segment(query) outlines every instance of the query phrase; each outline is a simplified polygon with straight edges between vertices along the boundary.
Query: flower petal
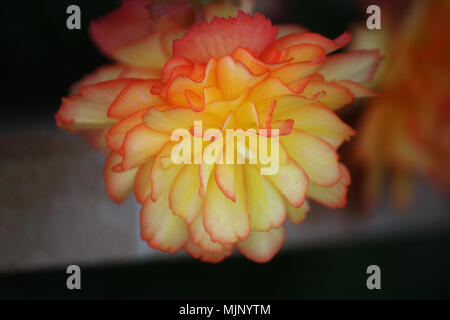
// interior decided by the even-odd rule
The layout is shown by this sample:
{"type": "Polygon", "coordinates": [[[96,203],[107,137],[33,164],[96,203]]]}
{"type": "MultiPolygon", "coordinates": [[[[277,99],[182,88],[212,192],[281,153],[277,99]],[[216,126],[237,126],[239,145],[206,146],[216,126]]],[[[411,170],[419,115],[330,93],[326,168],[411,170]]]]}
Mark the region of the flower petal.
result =
{"type": "Polygon", "coordinates": [[[170,159],[171,155],[171,151],[173,147],[176,143],[172,142],[168,142],[163,148],[157,155],[153,164],[150,175],[152,182],[151,198],[154,201],[158,200],[162,195],[169,192],[172,185],[178,173],[181,169],[183,165],[173,165],[169,167],[164,167],[163,165],[164,159],[170,159]]]}
{"type": "Polygon", "coordinates": [[[134,182],[134,193],[136,198],[139,203],[143,203],[151,193],[151,180],[150,176],[152,165],[153,167],[154,158],[151,159],[140,166],[137,172],[134,182]]]}
{"type": "Polygon", "coordinates": [[[238,98],[243,92],[247,90],[251,87],[263,77],[257,76],[252,74],[248,68],[238,61],[234,61],[232,57],[228,56],[225,56],[218,61],[217,68],[216,70],[218,86],[226,100],[232,100],[238,98]]]}
{"type": "Polygon", "coordinates": [[[125,66],[118,64],[109,64],[111,65],[100,66],[93,72],[84,76],[84,77],[72,85],[69,90],[70,94],[79,93],[79,88],[82,86],[94,84],[102,82],[119,78],[119,76],[124,70],[125,66]]]}
{"type": "Polygon", "coordinates": [[[329,82],[321,80],[311,80],[308,84],[302,93],[307,97],[315,97],[319,93],[324,91],[325,95],[318,97],[317,101],[320,101],[324,103],[332,109],[337,109],[349,104],[353,101],[354,97],[350,90],[343,86],[342,86],[335,82],[329,82]]]}
{"type": "Polygon", "coordinates": [[[339,80],[350,80],[358,82],[370,81],[372,78],[374,73],[382,59],[382,57],[377,49],[371,50],[356,50],[332,55],[327,58],[326,62],[320,72],[328,81],[339,80]]]}
{"type": "Polygon", "coordinates": [[[202,205],[203,200],[199,195],[200,180],[199,179],[199,166],[191,164],[192,165],[184,165],[175,179],[170,191],[169,200],[169,204],[170,208],[174,214],[184,219],[189,225],[195,219],[202,205]]]}
{"type": "Polygon", "coordinates": [[[347,202],[346,198],[348,186],[349,186],[351,182],[351,178],[349,173],[346,167],[342,164],[339,165],[342,174],[342,178],[334,185],[330,187],[322,187],[316,184],[312,183],[309,184],[307,192],[308,197],[309,197],[320,203],[325,206],[332,208],[344,208],[347,202]]]}
{"type": "Polygon", "coordinates": [[[236,201],[235,178],[235,164],[217,164],[215,167],[215,179],[218,186],[225,196],[231,200],[236,201]]]}
{"type": "Polygon", "coordinates": [[[245,173],[245,182],[247,194],[248,210],[250,218],[250,225],[252,230],[261,231],[267,231],[272,228],[277,228],[285,221],[286,213],[283,198],[271,183],[264,177],[260,173],[258,169],[254,166],[247,165],[244,169],[245,173]]]}
{"type": "Polygon", "coordinates": [[[270,44],[264,51],[261,55],[261,59],[267,62],[275,50],[280,52],[284,49],[305,43],[317,45],[323,48],[327,54],[329,53],[343,47],[349,43],[351,39],[350,33],[345,33],[334,40],[329,39],[320,35],[320,34],[308,32],[305,32],[297,34],[289,34],[285,36],[278,39],[270,44]]]}
{"type": "Polygon", "coordinates": [[[186,242],[189,239],[187,226],[185,222],[182,218],[175,216],[169,208],[168,194],[166,193],[156,201],[154,201],[148,196],[142,207],[140,215],[141,234],[141,238],[146,241],[150,247],[166,252],[174,253],[180,249],[186,242]]]}
{"type": "Polygon", "coordinates": [[[195,258],[199,259],[204,262],[215,263],[221,262],[222,261],[226,258],[231,255],[233,249],[229,250],[224,250],[218,253],[214,252],[210,252],[203,250],[198,246],[194,244],[190,241],[188,240],[185,244],[183,248],[187,252],[195,258]]]}
{"type": "Polygon", "coordinates": [[[338,156],[334,148],[327,142],[317,137],[303,131],[294,128],[289,135],[283,136],[280,137],[280,141],[286,148],[291,158],[295,160],[306,173],[310,181],[314,182],[322,186],[330,186],[336,184],[341,177],[341,174],[338,163],[338,156]]]}
{"type": "Polygon", "coordinates": [[[123,157],[122,166],[124,170],[137,166],[143,163],[151,157],[157,154],[170,139],[171,136],[148,129],[144,124],[140,124],[126,133],[123,145],[120,152],[123,157]]]}
{"type": "Polygon", "coordinates": [[[137,168],[121,172],[114,172],[112,169],[114,166],[121,162],[122,158],[119,154],[114,152],[110,152],[107,157],[104,168],[103,172],[103,176],[105,181],[106,190],[111,199],[112,199],[117,203],[123,202],[132,189],[134,180],[137,170],[137,168]]]}
{"type": "Polygon", "coordinates": [[[218,242],[213,242],[210,237],[208,233],[205,231],[203,223],[203,213],[201,209],[198,214],[194,220],[189,226],[189,232],[191,241],[196,245],[202,250],[213,253],[220,253],[226,251],[231,251],[233,246],[229,244],[223,245],[218,242]]]}
{"type": "Polygon", "coordinates": [[[290,160],[287,164],[279,164],[279,169],[277,173],[273,175],[267,175],[268,180],[280,191],[293,206],[298,207],[302,205],[305,199],[306,194],[306,190],[308,183],[308,178],[305,173],[299,165],[294,162],[295,161],[290,160]]]}
{"type": "Polygon", "coordinates": [[[238,239],[242,240],[248,237],[250,232],[249,223],[249,219],[247,211],[245,190],[242,170],[242,166],[237,166],[235,182],[236,190],[236,201],[234,202],[226,197],[219,188],[214,178],[210,179],[204,202],[204,212],[203,221],[205,229],[210,236],[212,241],[217,241],[223,244],[235,243],[238,239]]]}
{"type": "Polygon", "coordinates": [[[298,208],[296,208],[286,201],[285,202],[287,214],[287,218],[291,223],[295,224],[299,224],[303,222],[306,218],[306,215],[310,208],[310,206],[308,200],[305,200],[303,204],[303,205],[298,208]]]}
{"type": "Polygon", "coordinates": [[[164,103],[162,99],[157,95],[152,95],[151,90],[152,86],[160,82],[156,80],[136,80],[125,87],[124,89],[114,101],[108,111],[108,116],[115,118],[122,118],[137,112],[143,109],[154,106],[159,105],[164,103]]]}
{"type": "Polygon", "coordinates": [[[262,232],[252,231],[250,236],[246,240],[237,242],[236,246],[241,253],[247,258],[254,261],[259,263],[263,263],[267,262],[272,259],[275,255],[281,248],[285,238],[285,231],[283,226],[277,229],[271,229],[270,231],[262,232]]]}
{"type": "Polygon", "coordinates": [[[277,28],[272,25],[269,19],[258,13],[255,13],[254,17],[239,10],[237,17],[227,19],[215,17],[210,23],[206,22],[194,26],[182,38],[174,41],[173,46],[173,56],[185,58],[192,61],[201,62],[207,62],[211,57],[220,58],[227,55],[231,55],[236,48],[240,47],[261,52],[276,38],[277,32],[277,28]]]}
{"type": "Polygon", "coordinates": [[[126,86],[134,80],[131,79],[116,79],[80,87],[80,94],[74,94],[67,98],[62,99],[63,103],[55,116],[57,125],[65,129],[71,130],[98,129],[108,127],[118,121],[116,119],[112,119],[107,116],[107,109],[123,89],[126,86]]]}
{"type": "Polygon", "coordinates": [[[346,140],[347,140],[357,132],[343,122],[337,115],[324,104],[319,102],[313,102],[311,103],[302,105],[296,108],[288,110],[282,113],[277,113],[277,109],[275,109],[274,118],[275,120],[288,118],[294,120],[294,128],[302,130],[319,137],[330,143],[333,147],[337,148],[346,140]]]}
{"type": "Polygon", "coordinates": [[[138,125],[142,123],[142,117],[148,110],[144,109],[139,111],[134,114],[124,118],[114,125],[109,129],[106,135],[106,143],[109,149],[114,151],[119,152],[124,140],[126,133],[138,125]]]}

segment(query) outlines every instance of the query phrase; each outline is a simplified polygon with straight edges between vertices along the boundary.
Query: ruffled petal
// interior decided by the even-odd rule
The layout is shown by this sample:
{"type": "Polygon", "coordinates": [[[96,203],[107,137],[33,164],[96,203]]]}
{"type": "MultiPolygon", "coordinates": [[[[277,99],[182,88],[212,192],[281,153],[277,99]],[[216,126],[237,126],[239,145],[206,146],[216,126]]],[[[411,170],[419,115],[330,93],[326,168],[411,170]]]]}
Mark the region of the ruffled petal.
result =
{"type": "Polygon", "coordinates": [[[181,57],[192,61],[201,62],[207,62],[211,57],[220,58],[227,55],[231,55],[236,48],[240,47],[249,49],[253,51],[261,52],[276,38],[277,32],[277,28],[272,25],[269,19],[258,13],[255,13],[254,17],[239,10],[237,17],[227,19],[215,17],[210,23],[206,22],[201,24],[195,25],[180,39],[175,40],[173,44],[173,53],[174,57],[181,57]]]}

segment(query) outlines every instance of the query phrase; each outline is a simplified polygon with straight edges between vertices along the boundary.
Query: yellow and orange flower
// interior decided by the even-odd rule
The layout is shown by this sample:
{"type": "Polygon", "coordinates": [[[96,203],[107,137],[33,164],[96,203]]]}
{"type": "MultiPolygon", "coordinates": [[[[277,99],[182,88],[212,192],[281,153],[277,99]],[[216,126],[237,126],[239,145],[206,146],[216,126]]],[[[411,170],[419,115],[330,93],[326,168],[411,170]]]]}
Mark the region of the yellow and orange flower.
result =
{"type": "Polygon", "coordinates": [[[390,27],[381,32],[360,32],[363,40],[356,46],[366,48],[370,41],[376,43],[388,58],[384,67],[376,77],[386,79],[379,88],[383,97],[371,103],[363,119],[356,153],[366,169],[365,203],[371,207],[377,199],[384,179],[387,173],[391,180],[391,189],[395,206],[399,209],[404,209],[411,203],[414,178],[421,175],[429,178],[446,193],[450,193],[450,107],[450,31],[447,20],[450,13],[450,5],[448,1],[434,0],[436,1],[417,1],[405,18],[403,24],[396,26],[395,21],[389,18],[390,11],[386,10],[385,20],[390,27]]]}
{"type": "MultiPolygon", "coordinates": [[[[193,256],[204,261],[218,262],[230,255],[235,246],[245,257],[258,262],[268,262],[280,249],[284,240],[284,223],[286,219],[297,224],[302,222],[309,208],[307,197],[331,208],[345,207],[350,176],[345,166],[340,162],[336,149],[354,134],[354,130],[340,120],[334,111],[352,102],[355,97],[374,96],[373,92],[359,83],[370,80],[380,60],[377,50],[361,50],[327,56],[350,42],[350,35],[346,33],[334,40],[310,32],[290,33],[277,39],[277,29],[266,17],[257,13],[253,16],[240,11],[236,17],[224,18],[214,17],[211,21],[193,25],[183,37],[174,41],[172,57],[165,63],[158,77],[150,79],[122,78],[80,87],[79,93],[65,99],[56,117],[61,127],[77,131],[88,129],[106,130],[106,145],[109,151],[104,170],[104,177],[108,193],[115,202],[123,201],[132,189],[141,205],[141,237],[153,248],[173,253],[182,248],[193,256]],[[231,129],[279,129],[279,136],[265,135],[266,142],[278,137],[280,144],[279,171],[273,175],[261,175],[259,169],[264,164],[259,160],[253,164],[175,164],[170,157],[175,144],[170,134],[181,127],[189,131],[192,141],[199,140],[204,154],[213,145],[212,141],[195,135],[194,121],[202,121],[204,128],[231,129]]],[[[248,159],[248,153],[236,146],[236,154],[243,153],[248,159]]]]}

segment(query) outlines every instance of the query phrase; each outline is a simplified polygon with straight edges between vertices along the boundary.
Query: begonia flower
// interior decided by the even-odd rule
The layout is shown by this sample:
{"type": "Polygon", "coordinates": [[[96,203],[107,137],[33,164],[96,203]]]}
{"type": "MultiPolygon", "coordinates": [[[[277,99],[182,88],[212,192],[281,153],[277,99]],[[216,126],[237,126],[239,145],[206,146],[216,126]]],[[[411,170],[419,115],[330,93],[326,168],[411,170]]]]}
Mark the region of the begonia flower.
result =
{"type": "Polygon", "coordinates": [[[259,12],[252,15],[239,11],[236,17],[224,18],[214,17],[210,21],[194,24],[181,38],[174,41],[172,56],[163,66],[159,76],[151,79],[123,78],[80,87],[79,93],[64,99],[62,109],[71,106],[60,125],[81,131],[87,128],[106,131],[106,145],[109,151],[104,170],[104,177],[108,193],[115,202],[122,202],[131,191],[142,205],[140,216],[142,238],[151,248],[173,253],[181,249],[204,261],[218,262],[229,256],[235,247],[246,257],[257,262],[267,262],[280,250],[285,238],[284,224],[286,220],[299,225],[305,218],[311,199],[331,208],[345,207],[347,189],[350,184],[350,175],[339,159],[337,148],[356,133],[334,113],[358,97],[373,96],[373,92],[359,82],[369,81],[380,61],[378,50],[362,50],[330,54],[350,43],[350,35],[346,33],[334,40],[309,32],[289,33],[277,39],[278,28],[259,12]],[[202,147],[187,156],[193,163],[175,163],[172,152],[180,143],[173,140],[173,133],[180,128],[187,132],[189,145],[202,147]],[[230,144],[219,137],[229,129],[252,131],[259,137],[256,147],[247,141],[230,144]],[[267,167],[258,152],[263,144],[273,152],[278,146],[277,171],[262,175],[262,169],[267,167]],[[240,164],[217,161],[229,151],[247,161],[240,164]],[[214,128],[216,133],[208,137],[198,133],[196,125],[200,121],[203,131],[214,128]],[[202,160],[207,155],[214,158],[214,163],[194,163],[199,154],[202,160]]]}

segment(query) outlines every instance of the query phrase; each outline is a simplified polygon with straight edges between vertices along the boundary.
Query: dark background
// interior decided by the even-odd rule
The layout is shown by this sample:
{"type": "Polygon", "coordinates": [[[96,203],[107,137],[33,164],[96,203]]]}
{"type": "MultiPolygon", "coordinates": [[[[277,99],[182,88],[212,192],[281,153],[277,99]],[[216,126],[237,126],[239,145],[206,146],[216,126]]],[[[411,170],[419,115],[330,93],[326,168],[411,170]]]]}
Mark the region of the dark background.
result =
{"type": "MultiPolygon", "coordinates": [[[[67,275],[64,268],[13,274],[0,275],[0,298],[24,298],[28,299],[63,298],[141,298],[167,299],[171,298],[284,299],[393,299],[450,298],[450,230],[444,228],[439,232],[401,237],[392,237],[375,240],[369,238],[359,243],[352,242],[284,253],[269,263],[261,265],[240,258],[232,258],[218,265],[205,264],[191,259],[185,262],[144,262],[129,264],[92,267],[82,266],[82,291],[68,291],[65,284],[67,275]],[[380,265],[382,272],[382,290],[369,291],[366,287],[366,267],[372,264],[380,265]]],[[[48,0],[44,1],[2,1],[0,5],[2,71],[3,77],[0,96],[2,114],[0,124],[2,129],[10,127],[18,128],[35,124],[47,124],[54,127],[53,115],[57,110],[62,96],[66,95],[69,85],[100,65],[109,62],[94,47],[87,32],[89,20],[100,16],[118,6],[119,1],[103,1],[48,0]],[[68,30],[66,26],[66,7],[75,3],[81,7],[82,30],[68,30]]],[[[299,23],[311,30],[329,37],[335,37],[348,30],[351,23],[365,17],[354,1],[298,0],[277,1],[284,11],[266,12],[274,23],[299,23]]]]}

